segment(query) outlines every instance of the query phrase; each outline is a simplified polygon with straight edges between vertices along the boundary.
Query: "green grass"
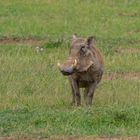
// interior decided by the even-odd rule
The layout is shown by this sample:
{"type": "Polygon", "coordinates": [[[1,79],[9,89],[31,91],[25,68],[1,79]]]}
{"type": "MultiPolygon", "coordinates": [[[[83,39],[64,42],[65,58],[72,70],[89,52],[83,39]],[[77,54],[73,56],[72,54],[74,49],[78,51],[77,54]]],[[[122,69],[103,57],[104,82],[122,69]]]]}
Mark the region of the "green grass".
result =
{"type": "Polygon", "coordinates": [[[58,0],[60,1],[55,0],[51,1],[47,0],[38,0],[40,1],[29,0],[31,1],[25,0],[20,1],[14,0],[12,2],[8,0],[0,2],[1,7],[0,18],[0,28],[1,36],[5,35],[10,36],[21,36],[19,37],[28,36],[37,36],[42,37],[46,36],[52,38],[65,37],[69,36],[74,33],[77,33],[85,36],[94,34],[100,37],[108,39],[109,38],[121,38],[138,39],[140,34],[139,33],[135,34],[136,33],[132,31],[139,29],[140,20],[139,22],[140,15],[140,11],[139,0],[118,1],[114,1],[108,0],[104,1],[100,0],[101,1],[81,0],[58,0]],[[122,13],[125,16],[121,16],[122,13]]]}
{"type": "MultiPolygon", "coordinates": [[[[96,91],[93,105],[91,108],[85,107],[82,100],[82,107],[78,108],[70,106],[70,100],[71,100],[69,84],[66,78],[62,76],[57,68],[56,64],[58,60],[62,60],[67,54],[67,47],[63,47],[64,44],[59,47],[54,48],[46,46],[43,52],[37,53],[34,48],[23,46],[14,46],[10,45],[0,46],[1,53],[0,62],[1,65],[0,76],[1,81],[0,86],[0,108],[1,112],[0,114],[1,124],[0,135],[24,135],[36,137],[38,136],[47,137],[54,135],[97,135],[101,136],[122,135],[139,135],[139,125],[140,108],[139,110],[140,102],[139,103],[140,96],[139,92],[140,90],[140,80],[132,80],[128,81],[121,79],[110,81],[105,79],[101,82],[96,91]],[[63,53],[63,55],[59,55],[63,53]]],[[[109,66],[112,61],[112,57],[114,59],[118,56],[115,54],[111,56],[109,55],[105,57],[107,67],[110,72],[109,66]]],[[[119,69],[123,70],[119,64],[116,66],[114,62],[114,66],[112,63],[112,68],[117,70],[119,69]]],[[[125,63],[123,56],[119,59],[124,63],[125,63]]],[[[137,65],[133,68],[137,69],[140,65],[137,65]]],[[[131,60],[132,56],[128,57],[125,57],[131,60]]]]}
{"type": "Polygon", "coordinates": [[[36,110],[30,111],[27,109],[20,109],[13,111],[5,111],[1,112],[0,116],[3,120],[1,124],[3,128],[8,124],[8,126],[4,129],[2,129],[2,134],[8,133],[10,135],[20,135],[37,136],[48,137],[51,135],[59,136],[66,135],[76,135],[80,136],[91,135],[98,136],[98,135],[102,136],[127,135],[138,135],[140,132],[140,117],[139,108],[134,107],[130,107],[123,109],[118,109],[111,107],[109,108],[105,107],[101,107],[103,108],[97,107],[99,108],[72,108],[60,110],[61,109],[49,109],[42,111],[38,111],[36,110]]]}
{"type": "Polygon", "coordinates": [[[135,48],[139,49],[139,42],[140,8],[138,0],[129,1],[114,1],[108,0],[104,1],[78,0],[51,0],[41,0],[37,1],[31,0],[30,1],[24,0],[20,1],[16,0],[8,0],[4,1],[0,1],[1,8],[0,11],[0,37],[7,36],[23,37],[48,38],[48,42],[38,47],[44,47],[44,51],[37,53],[35,49],[36,45],[32,46],[8,44],[10,45],[0,45],[0,136],[21,136],[40,137],[63,136],[63,135],[86,136],[92,135],[95,136],[140,136],[140,79],[124,79],[123,77],[115,80],[111,80],[103,79],[96,90],[92,107],[86,107],[82,101],[82,107],[74,107],[70,106],[71,92],[67,78],[61,75],[56,65],[58,61],[63,61],[66,57],[68,53],[68,43],[60,40],[68,40],[73,33],[83,36],[96,35],[97,37],[97,46],[101,51],[104,57],[105,63],[105,72],[140,72],[140,56],[139,52],[129,53],[121,53],[115,52],[116,49],[121,48],[135,48]]]}

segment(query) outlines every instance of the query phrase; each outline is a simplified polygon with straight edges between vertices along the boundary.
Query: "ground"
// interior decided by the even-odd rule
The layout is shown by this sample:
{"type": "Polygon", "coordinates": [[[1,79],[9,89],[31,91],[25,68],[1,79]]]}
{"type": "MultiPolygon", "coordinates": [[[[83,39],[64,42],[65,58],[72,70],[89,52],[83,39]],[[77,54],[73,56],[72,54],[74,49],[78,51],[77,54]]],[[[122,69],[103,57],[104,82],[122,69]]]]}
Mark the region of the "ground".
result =
{"type": "MultiPolygon", "coordinates": [[[[139,140],[140,138],[138,137],[61,137],[57,138],[52,138],[40,139],[36,139],[39,140],[139,140]]],[[[0,140],[37,140],[33,138],[22,138],[8,137],[0,137],[0,140]]]]}
{"type": "Polygon", "coordinates": [[[21,0],[23,1],[15,0],[0,1],[1,8],[0,9],[0,133],[1,139],[27,139],[31,138],[69,139],[111,139],[138,139],[140,135],[140,74],[140,16],[140,4],[139,0],[112,1],[112,0],[101,1],[81,0],[21,0]],[[105,65],[103,78],[97,88],[94,96],[93,105],[90,107],[85,107],[82,96],[82,105],[79,107],[70,106],[71,98],[71,92],[67,78],[61,75],[57,67],[57,61],[63,62],[68,54],[68,48],[71,37],[74,33],[81,37],[87,37],[92,35],[96,36],[96,45],[103,55],[105,65]]]}

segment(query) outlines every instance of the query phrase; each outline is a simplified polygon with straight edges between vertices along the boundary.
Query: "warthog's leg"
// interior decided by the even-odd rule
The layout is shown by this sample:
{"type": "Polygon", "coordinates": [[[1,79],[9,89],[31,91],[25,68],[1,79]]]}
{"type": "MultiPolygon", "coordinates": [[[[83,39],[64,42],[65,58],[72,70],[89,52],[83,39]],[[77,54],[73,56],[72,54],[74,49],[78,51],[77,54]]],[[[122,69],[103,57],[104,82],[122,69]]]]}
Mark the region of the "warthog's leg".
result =
{"type": "Polygon", "coordinates": [[[97,83],[98,82],[93,82],[95,83],[91,83],[88,88],[85,89],[84,97],[85,101],[86,106],[87,105],[91,105],[92,103],[94,93],[97,83]]]}
{"type": "Polygon", "coordinates": [[[72,98],[71,105],[75,105],[75,93],[71,82],[70,81],[71,88],[72,98]]]}
{"type": "Polygon", "coordinates": [[[72,85],[75,97],[75,103],[78,107],[81,103],[81,99],[79,87],[77,81],[73,80],[72,81],[72,85]]]}
{"type": "Polygon", "coordinates": [[[76,99],[74,88],[73,84],[74,86],[73,80],[70,76],[69,79],[69,80],[71,88],[72,98],[71,105],[75,105],[76,102],[75,97],[76,99]]]}
{"type": "Polygon", "coordinates": [[[89,90],[90,89],[86,87],[84,90],[84,100],[86,104],[87,95],[89,90]]]}

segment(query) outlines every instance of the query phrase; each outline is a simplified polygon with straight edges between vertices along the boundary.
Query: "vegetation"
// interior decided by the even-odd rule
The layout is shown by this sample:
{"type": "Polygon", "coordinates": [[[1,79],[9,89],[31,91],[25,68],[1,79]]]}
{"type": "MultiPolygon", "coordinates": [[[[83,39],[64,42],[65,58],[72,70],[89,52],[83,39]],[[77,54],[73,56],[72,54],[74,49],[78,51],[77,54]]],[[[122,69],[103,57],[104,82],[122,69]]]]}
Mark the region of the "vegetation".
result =
{"type": "Polygon", "coordinates": [[[140,136],[140,82],[140,42],[139,38],[140,34],[140,4],[139,0],[112,1],[112,0],[99,1],[83,0],[23,0],[21,1],[15,0],[0,1],[1,8],[0,9],[0,77],[0,136],[20,136],[43,137],[68,135],[77,136],[140,136]],[[116,73],[116,78],[113,79],[104,77],[96,90],[92,107],[86,107],[83,102],[81,107],[76,107],[70,106],[71,97],[69,84],[66,77],[62,76],[58,70],[56,65],[58,61],[62,61],[67,57],[68,49],[68,41],[73,33],[77,33],[79,36],[86,37],[91,35],[95,35],[97,39],[97,46],[101,51],[104,56],[105,64],[105,73],[116,73]],[[2,43],[1,40],[5,36],[11,38],[15,37],[20,38],[30,38],[48,40],[42,44],[7,43],[2,43]],[[133,79],[133,75],[126,77],[117,77],[117,73],[133,73],[138,76],[133,79]],[[36,47],[43,48],[43,51],[36,51],[36,47]],[[121,49],[130,50],[137,50],[135,51],[121,51],[121,49]]]}

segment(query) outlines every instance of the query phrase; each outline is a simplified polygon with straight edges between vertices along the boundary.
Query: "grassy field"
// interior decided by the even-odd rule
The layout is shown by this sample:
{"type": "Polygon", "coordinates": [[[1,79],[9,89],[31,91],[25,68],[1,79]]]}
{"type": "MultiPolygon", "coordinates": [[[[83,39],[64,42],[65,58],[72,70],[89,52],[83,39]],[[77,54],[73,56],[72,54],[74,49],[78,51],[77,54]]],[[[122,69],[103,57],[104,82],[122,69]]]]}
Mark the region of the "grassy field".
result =
{"type": "Polygon", "coordinates": [[[70,136],[140,136],[140,4],[139,0],[120,0],[116,1],[108,0],[95,0],[97,1],[88,0],[11,0],[0,1],[0,88],[0,136],[20,136],[35,137],[70,136]],[[74,107],[70,106],[71,97],[69,84],[66,77],[61,76],[56,65],[58,61],[63,61],[66,57],[68,53],[68,41],[73,33],[77,33],[79,36],[86,37],[94,34],[97,39],[97,46],[101,51],[104,57],[105,63],[105,75],[102,81],[96,90],[92,107],[86,107],[83,102],[81,107],[74,107]],[[35,40],[40,39],[45,40],[45,43],[39,44],[31,43],[18,43],[6,41],[2,42],[3,37],[12,38],[18,38],[20,39],[31,38],[35,40]],[[108,73],[116,74],[114,79],[110,78],[108,73]],[[43,51],[36,52],[36,47],[43,48],[43,51]],[[121,73],[121,77],[117,75],[121,73]]]}

